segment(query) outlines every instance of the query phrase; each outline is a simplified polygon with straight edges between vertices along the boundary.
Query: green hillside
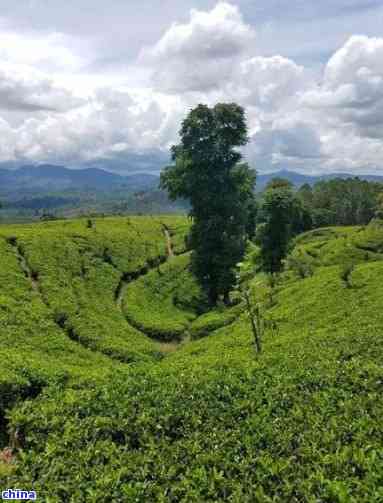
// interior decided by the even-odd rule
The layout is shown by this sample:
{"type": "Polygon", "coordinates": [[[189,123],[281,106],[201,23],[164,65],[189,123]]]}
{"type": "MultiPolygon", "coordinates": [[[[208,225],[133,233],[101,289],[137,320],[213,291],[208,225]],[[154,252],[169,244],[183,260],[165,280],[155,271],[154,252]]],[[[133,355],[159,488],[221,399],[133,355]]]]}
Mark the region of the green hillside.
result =
{"type": "Polygon", "coordinates": [[[376,221],[365,227],[322,228],[297,236],[282,273],[272,280],[257,269],[257,249],[250,244],[245,265],[250,274],[252,300],[259,303],[270,328],[265,329],[262,354],[256,354],[249,322],[242,303],[209,311],[205,299],[189,268],[190,256],[184,244],[189,225],[187,218],[160,216],[61,221],[23,226],[0,226],[0,355],[2,363],[0,378],[0,451],[11,445],[17,454],[0,462],[0,486],[34,489],[43,502],[123,501],[132,502],[383,502],[383,357],[383,224],[376,221]]]}

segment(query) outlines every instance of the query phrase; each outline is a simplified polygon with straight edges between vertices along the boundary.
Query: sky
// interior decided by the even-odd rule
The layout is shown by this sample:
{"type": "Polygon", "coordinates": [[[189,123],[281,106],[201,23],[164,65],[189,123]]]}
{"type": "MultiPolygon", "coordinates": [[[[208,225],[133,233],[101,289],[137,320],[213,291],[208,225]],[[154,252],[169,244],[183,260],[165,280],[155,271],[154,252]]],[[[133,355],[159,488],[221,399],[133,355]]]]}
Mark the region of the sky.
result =
{"type": "Polygon", "coordinates": [[[198,0],[65,0],[0,0],[0,165],[7,166],[36,163],[62,164],[70,167],[99,166],[123,174],[140,171],[157,172],[168,162],[169,147],[177,142],[181,122],[191,108],[200,103],[235,102],[245,107],[250,141],[243,151],[246,160],[261,173],[287,169],[309,174],[337,172],[383,174],[383,0],[254,0],[222,1],[198,0]]]}

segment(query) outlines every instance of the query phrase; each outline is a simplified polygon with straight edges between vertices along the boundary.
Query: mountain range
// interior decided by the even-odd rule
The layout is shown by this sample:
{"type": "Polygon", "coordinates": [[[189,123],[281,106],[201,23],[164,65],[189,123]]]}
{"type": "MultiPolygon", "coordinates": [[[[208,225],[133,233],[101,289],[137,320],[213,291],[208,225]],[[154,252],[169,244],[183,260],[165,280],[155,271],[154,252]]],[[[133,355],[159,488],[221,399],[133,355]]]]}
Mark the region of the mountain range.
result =
{"type": "MultiPolygon", "coordinates": [[[[110,172],[100,168],[70,169],[63,166],[44,164],[42,165],[28,165],[13,169],[0,169],[0,192],[10,192],[31,193],[36,192],[73,190],[82,191],[88,190],[101,191],[125,190],[129,192],[158,189],[159,175],[140,173],[124,176],[110,172]]],[[[337,173],[317,176],[313,175],[306,175],[291,171],[282,170],[272,173],[257,175],[257,191],[262,190],[272,178],[277,177],[285,178],[296,186],[300,186],[306,183],[313,185],[316,181],[338,178],[346,178],[356,176],[345,173],[337,173]]],[[[375,175],[359,175],[359,177],[366,180],[383,182],[383,176],[375,175]]]]}
{"type": "Polygon", "coordinates": [[[129,191],[135,191],[148,189],[157,186],[159,177],[155,175],[144,173],[122,176],[99,168],[71,169],[62,166],[43,164],[45,165],[26,165],[14,170],[4,169],[0,169],[0,191],[13,192],[11,191],[30,192],[57,191],[70,190],[84,190],[107,191],[115,189],[125,189],[129,191]]]}

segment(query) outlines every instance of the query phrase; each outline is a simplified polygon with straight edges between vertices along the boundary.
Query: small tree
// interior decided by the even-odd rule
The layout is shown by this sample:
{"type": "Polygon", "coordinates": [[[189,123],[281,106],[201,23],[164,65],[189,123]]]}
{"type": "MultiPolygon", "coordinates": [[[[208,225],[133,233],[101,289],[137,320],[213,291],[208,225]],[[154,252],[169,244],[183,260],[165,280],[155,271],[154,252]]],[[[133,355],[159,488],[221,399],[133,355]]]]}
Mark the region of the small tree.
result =
{"type": "Polygon", "coordinates": [[[342,266],[340,273],[341,278],[345,283],[347,287],[348,288],[352,288],[351,276],[356,266],[352,263],[347,263],[342,266]]]}
{"type": "Polygon", "coordinates": [[[272,187],[265,190],[260,207],[259,214],[256,237],[256,241],[260,248],[260,255],[262,266],[265,271],[273,273],[281,270],[282,266],[282,260],[286,255],[291,234],[291,225],[293,206],[293,196],[290,187],[272,187]]]}
{"type": "Polygon", "coordinates": [[[257,353],[261,353],[262,349],[262,341],[264,329],[264,320],[260,308],[259,304],[253,305],[250,298],[250,293],[249,289],[245,288],[241,291],[246,304],[246,311],[250,321],[256,349],[257,353]]]}
{"type": "Polygon", "coordinates": [[[256,241],[260,248],[260,257],[263,269],[267,272],[273,273],[278,272],[282,269],[282,261],[287,253],[290,240],[294,235],[311,227],[311,220],[308,211],[304,209],[300,200],[294,193],[290,182],[278,178],[271,181],[266,188],[262,198],[258,213],[258,219],[256,237],[256,241]]]}
{"type": "MultiPolygon", "coordinates": [[[[259,355],[262,351],[262,343],[266,329],[272,330],[274,332],[277,328],[276,322],[264,316],[264,310],[262,304],[259,302],[254,302],[251,297],[251,290],[248,279],[252,269],[251,264],[240,263],[237,264],[238,270],[236,277],[237,281],[236,290],[238,293],[240,299],[244,304],[246,314],[249,320],[251,329],[253,336],[255,349],[259,355]]],[[[269,275],[267,279],[270,287],[270,292],[272,292],[278,280],[277,275],[269,275]]]]}
{"type": "Polygon", "coordinates": [[[313,268],[311,264],[307,262],[301,254],[297,255],[291,254],[286,260],[286,264],[287,268],[291,270],[297,274],[302,280],[313,275],[313,268]]]}

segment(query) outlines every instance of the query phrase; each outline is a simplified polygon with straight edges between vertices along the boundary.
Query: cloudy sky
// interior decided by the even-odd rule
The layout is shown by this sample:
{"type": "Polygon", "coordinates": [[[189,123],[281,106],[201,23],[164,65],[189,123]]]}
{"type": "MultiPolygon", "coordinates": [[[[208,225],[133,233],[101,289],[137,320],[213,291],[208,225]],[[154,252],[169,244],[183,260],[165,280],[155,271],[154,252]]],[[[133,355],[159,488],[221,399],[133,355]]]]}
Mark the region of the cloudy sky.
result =
{"type": "Polygon", "coordinates": [[[378,0],[241,0],[226,2],[203,0],[53,0],[0,0],[0,163],[58,163],[76,167],[93,164],[119,172],[145,170],[156,171],[166,162],[169,146],[176,142],[180,122],[190,108],[199,103],[213,104],[219,101],[236,101],[246,108],[251,141],[244,152],[248,161],[262,173],[283,168],[309,173],[345,171],[355,173],[383,173],[383,1],[378,0]]]}

